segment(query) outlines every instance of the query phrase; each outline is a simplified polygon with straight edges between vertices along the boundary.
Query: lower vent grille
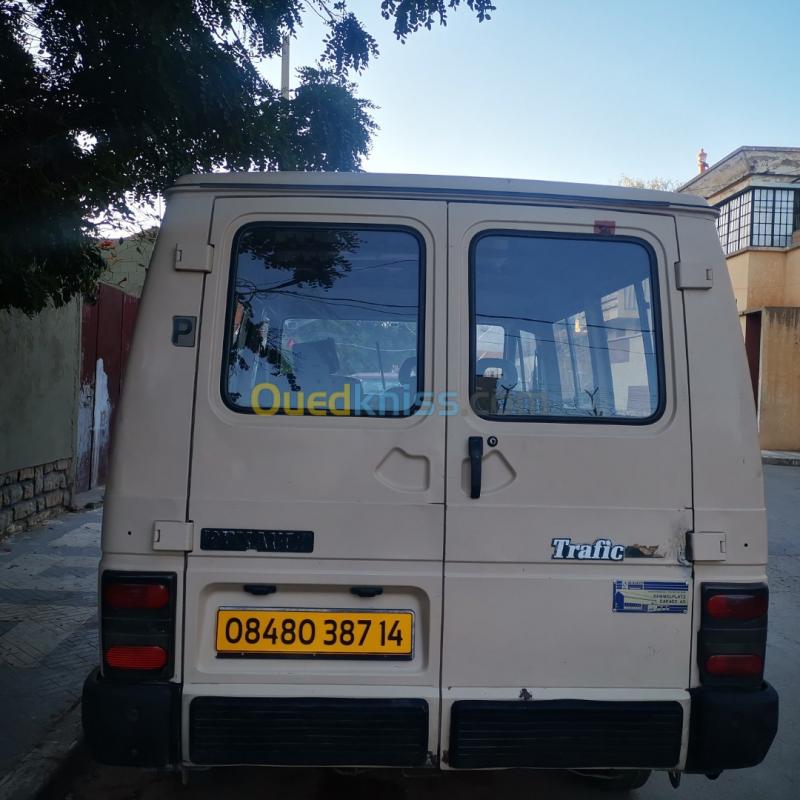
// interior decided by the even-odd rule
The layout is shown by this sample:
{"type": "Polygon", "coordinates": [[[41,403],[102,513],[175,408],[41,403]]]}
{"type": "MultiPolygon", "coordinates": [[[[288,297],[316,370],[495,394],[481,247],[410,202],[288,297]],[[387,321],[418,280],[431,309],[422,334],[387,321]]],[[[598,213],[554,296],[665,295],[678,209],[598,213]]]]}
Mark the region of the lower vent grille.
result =
{"type": "Polygon", "coordinates": [[[426,763],[428,734],[428,704],[421,699],[249,698],[200,697],[193,700],[190,707],[190,759],[197,764],[335,765],[343,766],[421,766],[426,763]]]}
{"type": "Polygon", "coordinates": [[[557,700],[536,702],[457,701],[452,706],[449,761],[452,766],[460,768],[503,767],[559,768],[667,768],[676,766],[679,760],[683,721],[682,706],[676,702],[621,702],[557,700]]]}

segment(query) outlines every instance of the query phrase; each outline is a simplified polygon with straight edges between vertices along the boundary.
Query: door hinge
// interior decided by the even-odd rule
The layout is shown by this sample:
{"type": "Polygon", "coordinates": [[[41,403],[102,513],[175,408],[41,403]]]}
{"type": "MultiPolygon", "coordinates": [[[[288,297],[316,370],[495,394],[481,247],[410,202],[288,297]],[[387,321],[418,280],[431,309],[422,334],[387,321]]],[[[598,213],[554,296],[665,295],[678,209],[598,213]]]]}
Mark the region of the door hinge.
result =
{"type": "Polygon", "coordinates": [[[692,562],[705,561],[725,561],[727,557],[727,549],[726,534],[722,532],[691,531],[686,533],[686,554],[687,560],[692,562]]]}
{"type": "Polygon", "coordinates": [[[677,288],[682,290],[687,289],[708,289],[712,288],[713,282],[713,268],[704,262],[680,261],[675,262],[676,280],[677,288]]]}
{"type": "Polygon", "coordinates": [[[174,269],[184,271],[211,272],[212,268],[214,250],[213,245],[202,242],[196,242],[189,241],[176,244],[174,255],[174,269]]]}
{"type": "Polygon", "coordinates": [[[155,521],[153,528],[153,549],[158,550],[181,551],[191,551],[193,547],[193,522],[165,521],[155,521]]]}

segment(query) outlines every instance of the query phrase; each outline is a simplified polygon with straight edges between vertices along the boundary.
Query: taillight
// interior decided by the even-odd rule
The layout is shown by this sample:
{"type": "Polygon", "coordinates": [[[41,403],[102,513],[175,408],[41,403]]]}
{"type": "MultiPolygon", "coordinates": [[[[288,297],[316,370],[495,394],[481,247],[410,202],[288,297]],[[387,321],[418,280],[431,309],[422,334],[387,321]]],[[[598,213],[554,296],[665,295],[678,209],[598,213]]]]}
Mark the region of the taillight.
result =
{"type": "Polygon", "coordinates": [[[164,648],[156,646],[116,646],[108,649],[105,654],[106,663],[116,669],[150,670],[163,668],[167,662],[167,653],[164,648]]]}
{"type": "Polygon", "coordinates": [[[170,597],[168,586],[162,583],[145,584],[141,583],[110,583],[104,586],[103,597],[103,603],[110,608],[119,609],[154,609],[163,608],[168,605],[170,597]]]}
{"type": "Polygon", "coordinates": [[[722,620],[755,620],[761,618],[767,613],[768,601],[768,594],[750,592],[741,594],[714,594],[709,596],[706,602],[706,608],[710,617],[722,620]]]}
{"type": "Polygon", "coordinates": [[[104,676],[120,679],[141,680],[165,679],[172,676],[175,631],[176,573],[140,573],[108,571],[103,573],[101,583],[101,636],[104,676]]]}
{"type": "Polygon", "coordinates": [[[767,630],[768,590],[766,584],[703,584],[701,588],[702,612],[698,643],[698,662],[703,685],[733,686],[752,688],[759,687],[763,680],[764,662],[767,630]]]}
{"type": "Polygon", "coordinates": [[[715,676],[740,677],[748,677],[761,676],[763,672],[763,661],[758,655],[750,655],[734,654],[732,655],[712,655],[707,658],[705,666],[708,673],[715,676]]]}

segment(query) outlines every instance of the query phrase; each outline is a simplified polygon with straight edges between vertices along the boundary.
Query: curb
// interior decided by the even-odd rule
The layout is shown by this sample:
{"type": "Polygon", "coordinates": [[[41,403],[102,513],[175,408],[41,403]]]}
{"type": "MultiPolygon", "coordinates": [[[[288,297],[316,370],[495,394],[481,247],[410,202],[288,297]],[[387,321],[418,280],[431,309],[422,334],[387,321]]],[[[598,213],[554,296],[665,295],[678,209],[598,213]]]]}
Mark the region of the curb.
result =
{"type": "Polygon", "coordinates": [[[13,770],[0,781],[0,800],[29,800],[38,796],[49,787],[82,750],[81,710],[79,701],[50,729],[42,741],[21,759],[13,770]]]}
{"type": "Polygon", "coordinates": [[[762,456],[762,464],[787,466],[800,467],[800,453],[797,457],[793,456],[788,457],[780,456],[762,456]]]}
{"type": "Polygon", "coordinates": [[[79,512],[103,507],[104,503],[105,489],[105,485],[77,494],[73,494],[68,510],[72,512],[79,512]]]}

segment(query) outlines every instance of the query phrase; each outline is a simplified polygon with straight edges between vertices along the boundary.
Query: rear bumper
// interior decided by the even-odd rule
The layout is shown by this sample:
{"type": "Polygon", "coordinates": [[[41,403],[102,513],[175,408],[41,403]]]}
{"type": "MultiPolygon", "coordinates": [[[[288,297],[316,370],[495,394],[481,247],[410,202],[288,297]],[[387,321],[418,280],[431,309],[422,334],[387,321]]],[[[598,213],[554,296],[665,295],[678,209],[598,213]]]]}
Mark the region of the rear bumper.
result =
{"type": "Polygon", "coordinates": [[[424,767],[432,765],[433,755],[428,753],[429,723],[429,705],[423,698],[385,698],[210,697],[192,698],[189,707],[189,754],[191,763],[205,765],[240,764],[342,766],[424,767]]]}
{"type": "Polygon", "coordinates": [[[679,763],[683,728],[683,706],[677,701],[623,701],[558,699],[537,701],[500,701],[464,700],[453,703],[451,710],[448,760],[454,769],[506,768],[524,767],[531,768],[596,769],[673,768],[679,763]]]}
{"type": "MultiPolygon", "coordinates": [[[[133,684],[101,680],[96,669],[84,682],[83,721],[86,741],[98,762],[115,765],[160,767],[184,761],[200,765],[243,764],[419,767],[437,764],[429,740],[429,705],[425,699],[401,698],[192,697],[186,718],[188,751],[181,753],[181,685],[172,683],[133,684]]],[[[449,731],[443,732],[442,748],[449,767],[456,769],[522,767],[545,768],[677,768],[684,729],[682,705],[674,702],[556,700],[552,701],[458,701],[453,704],[449,731]]],[[[759,691],[692,689],[686,772],[706,773],[753,766],[764,759],[777,730],[778,700],[775,690],[766,683],[759,691]]]]}
{"type": "Polygon", "coordinates": [[[84,682],[82,698],[82,720],[85,739],[94,758],[101,763],[120,766],[162,767],[180,762],[180,712],[181,686],[174,683],[150,683],[134,684],[102,679],[95,668],[84,682]]]}
{"type": "Polygon", "coordinates": [[[765,757],[777,732],[779,713],[778,693],[770,684],[764,683],[760,689],[753,691],[726,689],[697,688],[690,690],[691,700],[690,734],[686,768],[686,772],[713,774],[724,770],[751,767],[760,763],[765,757]]]}

